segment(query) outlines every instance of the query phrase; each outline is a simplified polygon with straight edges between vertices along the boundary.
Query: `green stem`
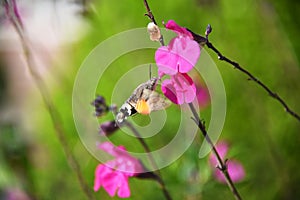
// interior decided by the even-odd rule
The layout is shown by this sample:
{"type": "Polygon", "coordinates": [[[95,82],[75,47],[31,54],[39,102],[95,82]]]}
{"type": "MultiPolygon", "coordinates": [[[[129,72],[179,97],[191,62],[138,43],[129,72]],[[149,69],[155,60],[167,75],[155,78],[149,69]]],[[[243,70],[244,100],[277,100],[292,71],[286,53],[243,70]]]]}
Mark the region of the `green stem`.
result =
{"type": "Polygon", "coordinates": [[[35,64],[33,58],[24,29],[21,25],[20,21],[18,19],[15,15],[15,13],[8,0],[5,1],[5,2],[9,9],[8,16],[16,31],[20,39],[21,44],[23,49],[26,62],[26,66],[38,90],[42,97],[42,99],[50,115],[51,120],[55,130],[55,132],[62,146],[70,167],[75,173],[80,184],[82,190],[85,194],[88,199],[94,200],[95,198],[93,194],[85,180],[81,172],[79,163],[78,163],[69,146],[62,125],[62,120],[61,116],[55,107],[51,99],[51,96],[45,83],[42,78],[36,70],[35,64]]]}

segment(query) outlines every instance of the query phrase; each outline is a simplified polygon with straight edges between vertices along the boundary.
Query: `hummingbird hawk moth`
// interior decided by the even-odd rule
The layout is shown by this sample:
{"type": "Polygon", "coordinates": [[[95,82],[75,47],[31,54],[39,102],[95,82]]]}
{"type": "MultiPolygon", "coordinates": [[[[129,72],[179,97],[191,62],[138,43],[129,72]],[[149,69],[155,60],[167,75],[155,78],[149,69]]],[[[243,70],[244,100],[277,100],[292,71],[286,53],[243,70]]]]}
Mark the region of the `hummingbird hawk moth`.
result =
{"type": "Polygon", "coordinates": [[[125,102],[121,107],[119,111],[116,116],[116,122],[120,124],[128,117],[138,113],[145,115],[149,115],[152,111],[156,111],[164,109],[170,106],[171,102],[168,100],[162,95],[155,91],[157,84],[158,78],[152,77],[154,78],[152,78],[146,82],[141,84],[134,90],[132,94],[125,102]]]}

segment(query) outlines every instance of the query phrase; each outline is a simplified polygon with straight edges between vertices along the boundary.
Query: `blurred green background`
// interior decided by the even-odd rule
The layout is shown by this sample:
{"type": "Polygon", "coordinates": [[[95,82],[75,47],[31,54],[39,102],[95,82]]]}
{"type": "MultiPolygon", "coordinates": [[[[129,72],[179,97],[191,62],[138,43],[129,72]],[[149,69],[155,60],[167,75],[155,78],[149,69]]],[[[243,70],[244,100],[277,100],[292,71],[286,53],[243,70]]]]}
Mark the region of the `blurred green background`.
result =
{"type": "MultiPolygon", "coordinates": [[[[300,2],[279,0],[209,0],[149,1],[150,6],[158,22],[174,19],[177,23],[203,35],[208,22],[214,28],[209,40],[225,55],[237,61],[284,98],[291,108],[300,113],[300,70],[299,66],[300,50],[299,28],[300,22],[300,2]]],[[[29,199],[85,199],[75,175],[71,170],[55,133],[48,113],[24,65],[21,52],[13,44],[18,44],[18,36],[7,39],[7,31],[13,31],[5,19],[2,7],[1,16],[2,33],[0,47],[0,176],[0,199],[4,199],[9,190],[16,194],[26,193],[29,199]]],[[[245,76],[227,64],[219,61],[214,53],[208,50],[218,67],[223,77],[227,98],[227,117],[221,137],[232,145],[228,157],[238,159],[243,165],[246,172],[246,179],[236,185],[244,199],[300,199],[300,172],[299,168],[300,152],[300,122],[285,113],[281,106],[245,76]]],[[[93,188],[94,170],[99,162],[90,155],[81,142],[75,128],[72,113],[72,88],[77,71],[84,59],[92,49],[102,41],[119,32],[138,27],[145,27],[149,21],[144,15],[145,9],[142,0],[136,1],[101,0],[97,1],[48,1],[48,3],[37,1],[24,1],[19,8],[26,28],[26,17],[30,18],[29,8],[42,9],[41,13],[51,8],[55,10],[50,15],[55,23],[62,23],[70,18],[59,18],[56,11],[70,8],[76,5],[75,17],[85,25],[70,33],[74,37],[81,35],[76,40],[65,42],[57,48],[42,52],[37,51],[44,59],[36,64],[48,66],[39,70],[46,81],[56,106],[63,118],[63,126],[73,153],[80,164],[82,172],[90,187],[93,188]]],[[[206,158],[198,160],[198,152],[202,139],[200,135],[183,156],[171,165],[161,170],[167,186],[174,199],[234,199],[226,185],[220,184],[214,180],[206,158]]],[[[98,88],[97,92],[107,97],[110,103],[111,89],[119,76],[137,64],[154,61],[154,51],[145,50],[126,55],[111,65],[121,68],[107,71],[102,81],[106,82],[106,87],[98,88]]],[[[130,178],[131,199],[164,199],[157,183],[152,181],[130,178]]],[[[177,127],[176,125],[164,129],[165,134],[148,141],[151,148],[155,149],[172,138],[168,131],[177,127]]],[[[125,140],[129,149],[139,149],[137,140],[129,141],[123,138],[122,132],[117,132],[113,137],[113,141],[118,144],[125,140]]],[[[32,39],[32,43],[38,43],[38,39],[47,44],[50,36],[44,31],[36,40],[32,39]]],[[[110,199],[103,189],[94,194],[99,199],[110,199]]],[[[210,106],[200,116],[208,121],[210,113],[210,106]]],[[[53,28],[53,24],[42,21],[34,27],[50,26],[53,28]]],[[[169,111],[176,114],[177,110],[173,108],[169,111]]],[[[108,115],[103,121],[113,117],[108,115]]],[[[24,195],[18,199],[26,199],[24,195]]]]}

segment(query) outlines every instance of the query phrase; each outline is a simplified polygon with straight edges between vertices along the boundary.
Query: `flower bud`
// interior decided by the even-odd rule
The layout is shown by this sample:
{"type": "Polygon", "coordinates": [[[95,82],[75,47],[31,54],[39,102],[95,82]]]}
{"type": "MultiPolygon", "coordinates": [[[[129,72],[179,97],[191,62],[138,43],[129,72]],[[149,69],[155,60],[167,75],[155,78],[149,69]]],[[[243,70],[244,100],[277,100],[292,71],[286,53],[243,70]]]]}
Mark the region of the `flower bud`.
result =
{"type": "Polygon", "coordinates": [[[160,29],[159,28],[155,23],[151,22],[150,22],[147,27],[148,32],[150,35],[150,40],[155,41],[159,41],[159,40],[161,37],[160,29]]]}
{"type": "Polygon", "coordinates": [[[95,115],[98,117],[103,116],[109,109],[103,96],[97,96],[96,99],[90,104],[93,105],[95,108],[95,115]]]}
{"type": "Polygon", "coordinates": [[[212,32],[212,28],[210,24],[208,24],[206,29],[205,34],[207,36],[212,32]]]}
{"type": "Polygon", "coordinates": [[[119,128],[115,122],[114,119],[113,121],[109,121],[105,122],[100,125],[100,132],[99,130],[100,135],[107,136],[111,135],[112,134],[119,129],[119,128]]]}
{"type": "Polygon", "coordinates": [[[98,104],[106,104],[105,98],[102,96],[98,95],[95,100],[95,103],[98,104]]]}

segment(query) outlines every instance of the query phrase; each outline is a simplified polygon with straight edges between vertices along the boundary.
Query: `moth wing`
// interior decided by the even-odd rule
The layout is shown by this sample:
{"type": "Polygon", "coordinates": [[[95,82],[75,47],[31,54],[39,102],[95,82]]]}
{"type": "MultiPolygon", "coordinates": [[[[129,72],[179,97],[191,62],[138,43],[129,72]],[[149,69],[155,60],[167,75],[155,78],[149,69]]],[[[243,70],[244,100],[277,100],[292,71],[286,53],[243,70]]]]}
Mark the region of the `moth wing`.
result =
{"type": "Polygon", "coordinates": [[[152,93],[156,91],[154,91],[149,89],[143,89],[143,92],[141,96],[141,99],[143,99],[147,101],[149,100],[147,99],[150,99],[152,93]]]}
{"type": "Polygon", "coordinates": [[[162,110],[170,106],[171,104],[171,102],[166,98],[162,95],[155,91],[152,91],[147,102],[148,105],[150,109],[150,111],[155,111],[162,110]]]}

